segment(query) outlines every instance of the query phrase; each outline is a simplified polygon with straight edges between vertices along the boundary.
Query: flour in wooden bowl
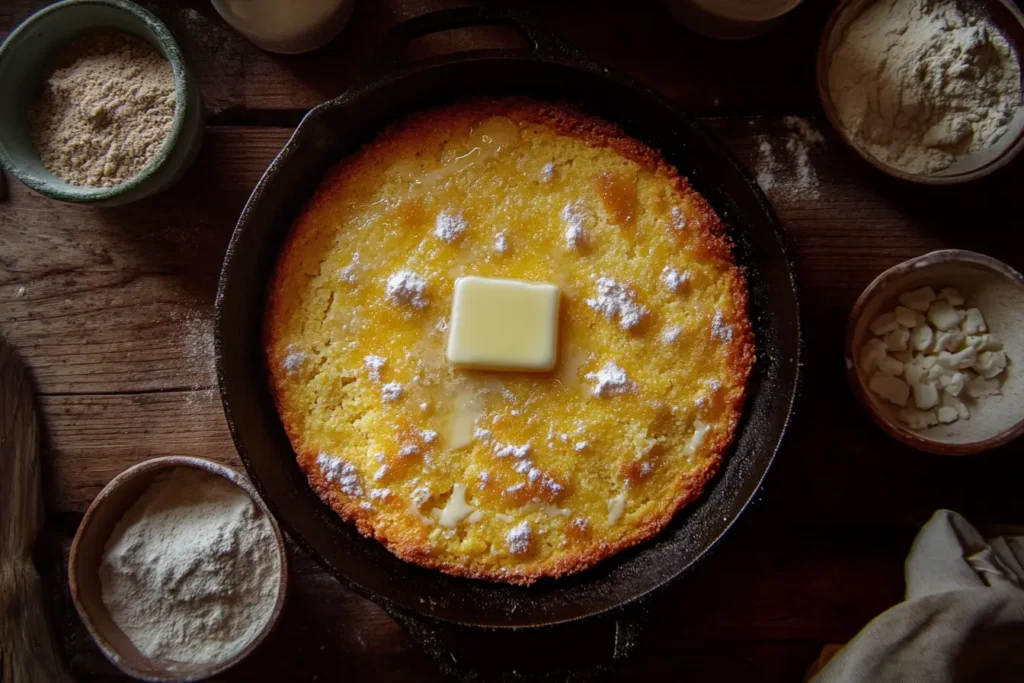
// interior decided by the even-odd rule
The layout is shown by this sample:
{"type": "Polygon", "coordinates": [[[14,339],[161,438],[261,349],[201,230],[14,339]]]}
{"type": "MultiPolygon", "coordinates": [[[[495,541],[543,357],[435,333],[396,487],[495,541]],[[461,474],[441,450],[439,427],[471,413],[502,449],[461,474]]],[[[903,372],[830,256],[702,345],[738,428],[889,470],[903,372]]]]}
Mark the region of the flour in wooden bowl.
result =
{"type": "Polygon", "coordinates": [[[871,3],[847,28],[841,41],[829,59],[828,90],[841,126],[858,147],[880,162],[908,174],[928,174],[942,171],[967,156],[992,148],[1009,130],[1021,103],[1021,80],[1019,59],[1011,43],[985,15],[971,12],[974,7],[951,0],[888,0],[871,3]]]}
{"type": "Polygon", "coordinates": [[[32,138],[43,165],[62,180],[76,186],[111,187],[119,185],[137,175],[156,157],[171,133],[176,104],[174,73],[171,64],[146,41],[128,34],[104,32],[87,35],[70,43],[57,54],[38,99],[30,108],[28,114],[32,138]]]}
{"type": "Polygon", "coordinates": [[[188,664],[213,664],[229,660],[261,634],[272,616],[279,595],[281,564],[273,527],[246,491],[220,476],[187,467],[178,467],[157,476],[115,528],[104,550],[99,572],[103,603],[115,623],[141,653],[150,658],[188,664]]]}

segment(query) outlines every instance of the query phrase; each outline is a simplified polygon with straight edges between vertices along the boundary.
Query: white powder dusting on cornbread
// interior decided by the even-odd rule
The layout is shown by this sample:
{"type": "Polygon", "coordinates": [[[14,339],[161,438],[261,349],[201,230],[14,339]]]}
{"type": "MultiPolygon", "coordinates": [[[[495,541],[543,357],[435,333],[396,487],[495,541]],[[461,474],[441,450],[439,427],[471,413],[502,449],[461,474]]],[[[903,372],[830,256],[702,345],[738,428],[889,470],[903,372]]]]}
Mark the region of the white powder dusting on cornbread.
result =
{"type": "Polygon", "coordinates": [[[529,550],[532,539],[532,531],[529,523],[524,521],[517,525],[507,532],[506,536],[506,540],[509,552],[515,555],[526,554],[529,550]]]}
{"type": "Polygon", "coordinates": [[[509,248],[507,234],[508,230],[502,230],[495,236],[494,245],[494,251],[499,254],[505,254],[509,248]]]}
{"type": "Polygon", "coordinates": [[[378,355],[368,355],[364,357],[364,363],[369,371],[369,377],[375,381],[380,381],[382,371],[386,363],[386,358],[378,355]]]}
{"type": "Polygon", "coordinates": [[[326,453],[319,453],[316,461],[326,481],[331,482],[337,482],[340,490],[347,495],[355,497],[363,495],[363,490],[359,480],[358,470],[350,463],[339,457],[330,455],[326,453]]]}
{"type": "Polygon", "coordinates": [[[425,308],[428,302],[426,298],[427,282],[421,275],[409,270],[400,270],[389,277],[386,283],[385,293],[388,299],[397,305],[407,305],[419,309],[425,308]]]}
{"type": "Polygon", "coordinates": [[[673,207],[670,213],[670,227],[679,232],[683,231],[687,224],[686,216],[679,207],[673,207]]]}
{"type": "Polygon", "coordinates": [[[339,270],[337,274],[338,280],[349,285],[357,283],[357,274],[360,264],[360,256],[358,252],[355,252],[350,263],[339,270]]]}
{"type": "Polygon", "coordinates": [[[618,321],[619,327],[624,330],[630,330],[637,326],[648,313],[647,308],[636,301],[635,294],[631,288],[608,277],[601,277],[596,280],[597,297],[586,300],[586,304],[610,321],[618,321]]]}
{"type": "Polygon", "coordinates": [[[724,322],[722,311],[716,311],[711,324],[711,336],[715,339],[725,342],[731,342],[734,332],[732,327],[724,322]]]}
{"type": "Polygon", "coordinates": [[[660,336],[660,341],[664,344],[669,345],[675,343],[678,339],[682,332],[682,327],[678,325],[674,325],[663,330],[660,336]]]}
{"type": "Polygon", "coordinates": [[[666,266],[662,273],[660,278],[663,285],[671,292],[679,292],[688,281],[690,276],[688,272],[681,272],[670,266],[666,266]]]}
{"type": "Polygon", "coordinates": [[[602,397],[634,392],[636,384],[629,378],[623,369],[613,362],[607,362],[599,371],[592,373],[587,373],[586,378],[595,383],[592,391],[595,396],[602,397]]]}
{"type": "Polygon", "coordinates": [[[455,213],[447,211],[442,211],[437,215],[434,232],[435,236],[446,243],[452,243],[459,239],[465,231],[467,226],[466,221],[461,213],[455,213]]]}
{"type": "Polygon", "coordinates": [[[588,235],[585,228],[586,211],[581,202],[574,202],[566,205],[563,209],[561,216],[565,226],[565,243],[568,250],[578,250],[588,242],[588,235]]]}
{"type": "Polygon", "coordinates": [[[288,353],[281,363],[282,369],[289,375],[294,375],[300,371],[307,357],[307,354],[293,349],[289,346],[288,353]]]}
{"type": "Polygon", "coordinates": [[[494,449],[495,457],[506,457],[511,456],[518,459],[526,458],[529,454],[532,447],[532,443],[527,443],[520,445],[494,443],[494,449]]]}
{"type": "Polygon", "coordinates": [[[399,449],[398,454],[399,457],[408,457],[419,454],[422,450],[418,444],[406,444],[399,449]]]}
{"type": "Polygon", "coordinates": [[[404,393],[404,387],[399,382],[391,382],[384,385],[381,390],[381,396],[384,402],[392,402],[396,401],[402,397],[404,393]]]}

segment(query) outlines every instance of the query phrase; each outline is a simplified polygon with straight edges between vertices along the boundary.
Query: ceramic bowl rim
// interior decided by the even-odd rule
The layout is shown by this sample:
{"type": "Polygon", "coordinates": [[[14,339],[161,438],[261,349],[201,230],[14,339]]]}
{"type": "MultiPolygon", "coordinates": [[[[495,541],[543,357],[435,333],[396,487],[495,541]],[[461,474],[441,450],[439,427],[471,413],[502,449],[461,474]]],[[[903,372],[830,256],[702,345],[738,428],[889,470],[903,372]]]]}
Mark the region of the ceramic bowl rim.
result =
{"type": "MultiPolygon", "coordinates": [[[[894,178],[917,184],[931,186],[954,185],[970,182],[985,177],[1006,166],[1024,150],[1024,125],[1017,131],[1015,139],[999,156],[976,168],[953,175],[916,174],[903,171],[876,158],[854,140],[841,123],[832,100],[828,82],[828,72],[831,62],[831,55],[827,49],[840,21],[845,20],[847,14],[865,4],[876,0],[841,0],[832,12],[823,29],[816,53],[815,86],[823,110],[832,128],[848,146],[873,167],[894,178]]],[[[1017,22],[1024,32],[1024,13],[1009,0],[993,0],[1000,4],[1017,22]]],[[[1022,98],[1024,98],[1024,52],[1012,40],[1008,39],[1016,51],[1021,70],[1022,86],[1022,98]]],[[[1019,105],[1024,109],[1024,100],[1019,105]]]]}
{"type": "Polygon", "coordinates": [[[167,54],[166,58],[171,65],[175,84],[175,108],[170,133],[155,157],[135,175],[118,185],[111,187],[95,187],[77,186],[64,182],[60,185],[40,180],[36,175],[23,169],[12,160],[0,144],[0,165],[28,187],[46,196],[62,201],[76,203],[92,203],[106,201],[126,194],[145,186],[170,157],[183,133],[191,106],[188,101],[189,77],[181,50],[166,25],[148,10],[127,0],[64,0],[37,11],[22,21],[0,45],[0,62],[17,54],[16,45],[37,22],[70,7],[89,5],[109,7],[125,12],[143,23],[157,39],[167,54]]]}
{"type": "Polygon", "coordinates": [[[1011,281],[1024,289],[1024,276],[1008,265],[990,256],[973,251],[956,249],[943,249],[929,252],[894,265],[876,276],[861,293],[852,308],[846,324],[844,350],[847,380],[861,406],[878,426],[889,436],[915,449],[935,454],[952,456],[975,455],[1005,445],[1024,434],[1024,409],[1017,421],[1006,430],[984,439],[960,443],[954,443],[929,438],[902,425],[896,420],[876,409],[868,394],[868,390],[857,366],[857,355],[854,348],[854,332],[866,306],[892,281],[915,269],[940,264],[970,264],[984,268],[1011,281]]]}
{"type": "Polygon", "coordinates": [[[125,673],[135,678],[156,683],[177,683],[208,678],[235,666],[254,652],[276,627],[282,616],[287,597],[289,573],[285,538],[276,519],[247,478],[232,468],[201,458],[189,456],[165,456],[146,460],[130,467],[114,477],[91,502],[75,534],[70,551],[68,574],[71,597],[77,611],[87,630],[107,659],[125,673]],[[266,624],[254,638],[233,656],[221,662],[212,663],[203,669],[184,676],[171,674],[157,675],[136,670],[126,662],[118,651],[97,627],[79,596],[81,590],[78,578],[80,544],[87,528],[100,508],[107,503],[111,494],[126,483],[141,476],[154,476],[161,471],[177,467],[191,467],[228,480],[246,492],[269,521],[274,534],[280,569],[279,574],[278,596],[266,624]]]}

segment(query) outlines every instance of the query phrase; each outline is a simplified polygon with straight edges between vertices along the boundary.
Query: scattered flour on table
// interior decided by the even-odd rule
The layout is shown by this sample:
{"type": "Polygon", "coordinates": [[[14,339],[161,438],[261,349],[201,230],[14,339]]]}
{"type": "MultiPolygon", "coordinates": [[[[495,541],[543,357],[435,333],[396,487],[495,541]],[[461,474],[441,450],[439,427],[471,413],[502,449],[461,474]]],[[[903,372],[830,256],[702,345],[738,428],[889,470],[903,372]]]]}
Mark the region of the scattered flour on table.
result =
{"type": "Polygon", "coordinates": [[[181,342],[184,348],[185,365],[181,369],[184,377],[188,378],[190,391],[185,393],[185,405],[191,415],[197,417],[202,414],[207,414],[216,401],[216,390],[212,387],[216,386],[215,363],[215,344],[212,318],[200,311],[189,311],[173,316],[172,321],[181,326],[181,342]]]}
{"type": "Polygon", "coordinates": [[[789,198],[817,198],[819,194],[819,184],[817,174],[810,159],[812,150],[823,146],[825,137],[806,120],[795,116],[788,116],[784,118],[786,132],[778,138],[767,135],[758,136],[758,150],[755,173],[757,181],[764,191],[771,195],[789,198]]]}
{"type": "Polygon", "coordinates": [[[180,320],[182,327],[182,336],[185,349],[185,355],[189,363],[189,370],[195,373],[195,380],[192,389],[200,389],[209,387],[215,383],[214,363],[215,349],[213,322],[210,318],[198,312],[188,312],[180,320]]]}
{"type": "Polygon", "coordinates": [[[828,76],[829,92],[842,126],[858,145],[879,160],[911,174],[942,171],[963,156],[991,147],[1007,130],[1021,104],[1020,63],[1012,45],[987,18],[967,13],[971,6],[950,0],[888,0],[870,5],[850,24],[831,58],[828,76]]]}
{"type": "Polygon", "coordinates": [[[278,596],[280,565],[273,528],[245,491],[216,475],[181,466],[156,476],[144,493],[117,524],[104,551],[99,571],[102,600],[115,623],[144,655],[189,664],[219,663],[235,655],[256,637],[270,618],[278,596]]]}

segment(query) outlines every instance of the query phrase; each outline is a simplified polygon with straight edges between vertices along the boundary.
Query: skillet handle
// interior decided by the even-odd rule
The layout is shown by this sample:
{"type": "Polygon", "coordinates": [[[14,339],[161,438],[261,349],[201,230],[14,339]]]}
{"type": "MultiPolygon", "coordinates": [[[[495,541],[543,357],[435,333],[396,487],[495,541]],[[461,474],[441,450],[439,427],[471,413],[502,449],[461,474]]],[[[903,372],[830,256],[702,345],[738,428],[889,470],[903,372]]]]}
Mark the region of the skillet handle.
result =
{"type": "Polygon", "coordinates": [[[392,605],[385,605],[384,609],[404,628],[417,646],[432,658],[445,676],[461,683],[587,683],[604,678],[633,653],[647,622],[648,609],[641,604],[631,606],[612,616],[605,616],[554,626],[517,629],[488,629],[435,622],[392,605]]]}
{"type": "MultiPolygon", "coordinates": [[[[410,42],[422,36],[454,29],[493,25],[512,27],[531,45],[527,48],[491,49],[473,51],[462,55],[507,55],[527,53],[533,57],[590,66],[597,66],[586,55],[546,29],[531,12],[522,8],[489,3],[487,4],[446,9],[417,16],[392,28],[384,37],[375,59],[375,72],[384,73],[396,70],[402,66],[402,53],[410,42]]],[[[436,59],[451,57],[446,55],[436,59]]]]}

